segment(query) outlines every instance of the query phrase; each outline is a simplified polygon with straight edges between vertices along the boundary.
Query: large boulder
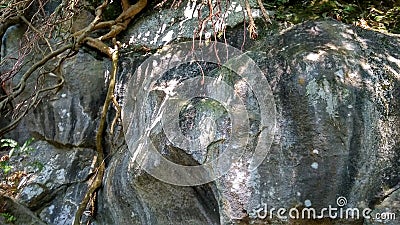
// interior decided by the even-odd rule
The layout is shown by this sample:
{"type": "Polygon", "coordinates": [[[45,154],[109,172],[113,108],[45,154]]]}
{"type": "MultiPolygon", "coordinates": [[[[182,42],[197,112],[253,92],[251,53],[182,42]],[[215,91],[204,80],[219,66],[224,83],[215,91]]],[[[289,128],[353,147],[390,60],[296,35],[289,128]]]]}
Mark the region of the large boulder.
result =
{"type": "Polygon", "coordinates": [[[97,129],[99,112],[103,103],[106,89],[107,70],[110,70],[108,61],[99,60],[87,53],[80,52],[75,56],[65,62],[62,69],[62,73],[66,80],[63,88],[50,98],[46,98],[40,103],[39,107],[35,108],[24,124],[31,133],[38,138],[46,140],[53,143],[69,146],[88,147],[94,147],[95,139],[95,130],[97,129]]]}
{"type": "MultiPolygon", "coordinates": [[[[265,207],[303,210],[307,206],[319,211],[329,206],[350,209],[379,208],[379,202],[388,197],[387,190],[393,189],[399,182],[400,111],[399,38],[353,27],[331,20],[317,22],[307,22],[284,31],[271,40],[261,38],[249,46],[247,55],[254,59],[267,78],[274,94],[276,106],[277,127],[271,148],[265,160],[255,171],[244,161],[235,165],[229,173],[214,182],[214,187],[204,186],[208,204],[218,204],[219,220],[209,218],[212,214],[203,215],[200,205],[188,201],[183,206],[179,199],[172,201],[159,201],[159,192],[167,192],[166,196],[191,196],[191,189],[166,185],[152,178],[141,169],[137,162],[132,162],[133,153],[124,148],[116,153],[111,160],[105,181],[103,200],[106,207],[102,216],[110,223],[163,224],[167,223],[182,224],[182,220],[189,220],[194,224],[204,224],[204,220],[222,224],[241,223],[289,223],[295,221],[271,215],[260,219],[260,213],[265,207]],[[174,211],[171,207],[196,212],[191,216],[174,211]],[[129,205],[133,215],[143,215],[130,218],[121,214],[127,210],[129,205]],[[164,215],[167,207],[170,216],[164,215]]],[[[139,128],[159,110],[168,90],[168,84],[178,84],[203,72],[208,76],[215,77],[228,72],[205,64],[202,69],[191,64],[173,69],[152,86],[153,90],[144,105],[145,110],[135,109],[145,114],[130,118],[137,121],[139,128]]],[[[195,100],[191,106],[194,111],[183,107],[181,116],[188,115],[190,119],[181,119],[180,130],[188,136],[197,134],[205,125],[204,115],[219,115],[215,118],[216,132],[223,135],[230,126],[217,125],[227,120],[225,109],[195,100]],[[194,129],[187,130],[188,122],[194,129]]],[[[201,164],[206,156],[173,145],[161,127],[155,126],[150,135],[152,142],[165,157],[178,164],[191,165],[201,164]]],[[[249,87],[238,85],[243,80],[233,78],[230,83],[242,98],[251,117],[252,137],[256,140],[262,115],[255,96],[249,87]]],[[[348,224],[377,223],[372,219],[366,219],[361,216],[337,217],[330,222],[334,224],[348,224]]],[[[141,76],[132,78],[139,94],[145,84],[141,76]]],[[[128,142],[130,138],[138,140],[146,135],[139,130],[135,136],[126,137],[128,142]]],[[[134,67],[119,75],[130,76],[136,71],[134,67]]],[[[326,212],[318,223],[330,221],[329,216],[326,212]]],[[[209,148],[220,148],[221,143],[212,143],[209,148]]],[[[398,206],[394,205],[388,211],[398,212],[398,206]]],[[[126,62],[133,60],[121,59],[126,62]]]]}
{"type": "MultiPolygon", "coordinates": [[[[320,209],[330,205],[337,206],[338,197],[345,197],[347,201],[344,207],[364,209],[368,207],[374,208],[376,203],[387,197],[383,193],[399,184],[400,123],[399,119],[400,95],[399,62],[398,37],[385,35],[342,24],[329,20],[318,22],[308,22],[294,27],[286,31],[271,45],[262,45],[255,47],[255,52],[250,53],[265,72],[275,94],[278,113],[279,128],[269,156],[258,169],[260,176],[260,198],[270,206],[297,207],[311,206],[320,209]]],[[[394,205],[392,212],[399,211],[394,205]]]]}

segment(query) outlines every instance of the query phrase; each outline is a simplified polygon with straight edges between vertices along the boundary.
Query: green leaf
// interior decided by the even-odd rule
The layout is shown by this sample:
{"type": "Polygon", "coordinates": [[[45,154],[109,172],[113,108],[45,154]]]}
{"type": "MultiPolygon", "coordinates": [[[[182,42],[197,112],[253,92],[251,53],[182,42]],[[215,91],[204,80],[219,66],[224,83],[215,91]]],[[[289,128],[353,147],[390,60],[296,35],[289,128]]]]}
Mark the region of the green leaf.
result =
{"type": "Polygon", "coordinates": [[[0,147],[9,147],[14,148],[18,146],[18,144],[15,140],[9,139],[1,139],[0,142],[1,143],[0,147]]]}
{"type": "Polygon", "coordinates": [[[31,144],[34,140],[34,138],[31,138],[26,141],[24,143],[20,148],[19,151],[22,153],[28,153],[34,150],[32,149],[34,148],[30,147],[31,144]]]}
{"type": "Polygon", "coordinates": [[[12,215],[9,213],[0,213],[0,217],[1,216],[5,219],[7,223],[12,223],[16,221],[16,217],[12,215]]]}
{"type": "Polygon", "coordinates": [[[2,161],[4,162],[0,162],[0,168],[3,172],[4,174],[8,174],[10,171],[11,173],[11,171],[13,167],[9,165],[8,161],[2,161]]]}

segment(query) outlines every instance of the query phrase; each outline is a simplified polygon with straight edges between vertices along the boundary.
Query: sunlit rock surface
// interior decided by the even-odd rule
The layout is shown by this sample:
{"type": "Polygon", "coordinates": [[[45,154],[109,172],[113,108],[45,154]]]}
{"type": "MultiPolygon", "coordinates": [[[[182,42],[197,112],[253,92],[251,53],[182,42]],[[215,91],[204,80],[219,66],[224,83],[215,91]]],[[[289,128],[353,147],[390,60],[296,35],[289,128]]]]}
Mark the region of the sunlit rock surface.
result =
{"type": "MultiPolygon", "coordinates": [[[[129,48],[135,47],[139,49],[142,47],[154,49],[178,40],[191,40],[195,37],[201,37],[207,39],[214,37],[214,30],[216,35],[220,36],[222,31],[227,28],[231,28],[242,24],[244,17],[244,9],[240,1],[230,1],[229,5],[222,3],[214,9],[214,13],[218,12],[219,16],[212,19],[214,20],[204,20],[204,25],[202,28],[198,17],[209,14],[208,6],[205,4],[199,4],[194,1],[183,1],[178,8],[172,6],[155,13],[152,13],[141,18],[126,31],[126,35],[122,39],[122,43],[129,48]]],[[[253,10],[253,18],[257,19],[261,17],[261,12],[258,8],[256,1],[249,0],[250,4],[253,10]]]]}

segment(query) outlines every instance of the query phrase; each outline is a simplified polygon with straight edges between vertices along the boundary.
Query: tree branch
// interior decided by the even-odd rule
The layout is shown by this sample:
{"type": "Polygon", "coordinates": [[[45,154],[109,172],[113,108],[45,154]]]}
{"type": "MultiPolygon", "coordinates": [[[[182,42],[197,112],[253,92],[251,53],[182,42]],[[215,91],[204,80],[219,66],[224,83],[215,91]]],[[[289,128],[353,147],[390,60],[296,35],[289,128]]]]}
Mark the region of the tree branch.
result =
{"type": "Polygon", "coordinates": [[[265,8],[263,4],[262,0],[257,0],[258,4],[260,8],[264,18],[266,22],[272,24],[272,23],[268,14],[268,13],[265,8]]]}

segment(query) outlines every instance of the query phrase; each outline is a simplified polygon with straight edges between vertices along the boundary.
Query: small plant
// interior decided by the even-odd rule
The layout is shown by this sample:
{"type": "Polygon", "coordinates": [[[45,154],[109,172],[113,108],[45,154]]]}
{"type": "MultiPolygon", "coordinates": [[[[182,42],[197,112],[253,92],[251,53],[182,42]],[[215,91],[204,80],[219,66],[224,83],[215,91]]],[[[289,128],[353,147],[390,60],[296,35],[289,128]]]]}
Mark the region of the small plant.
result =
{"type": "Polygon", "coordinates": [[[11,170],[12,168],[13,167],[9,165],[9,157],[6,155],[0,158],[0,170],[3,171],[4,174],[8,174],[11,170]]]}
{"type": "MultiPolygon", "coordinates": [[[[0,189],[4,191],[8,195],[12,196],[16,194],[19,188],[19,184],[23,177],[28,174],[22,170],[18,171],[14,170],[13,160],[10,160],[14,157],[19,156],[25,157],[29,155],[34,149],[30,146],[34,139],[32,138],[26,141],[21,145],[17,144],[19,143],[12,139],[0,139],[0,149],[4,151],[5,150],[7,154],[3,154],[0,158],[0,189]]],[[[25,166],[30,166],[37,170],[35,171],[39,171],[44,167],[41,163],[36,161],[25,166]]]]}
{"type": "Polygon", "coordinates": [[[31,139],[26,140],[22,146],[19,146],[18,142],[12,139],[1,139],[0,142],[0,148],[8,147],[12,149],[11,150],[9,153],[9,157],[10,157],[16,152],[19,154],[26,154],[32,152],[34,149],[30,146],[34,140],[34,138],[29,138],[31,139]]]}
{"type": "Polygon", "coordinates": [[[0,142],[0,148],[5,148],[10,149],[8,155],[5,155],[0,158],[0,170],[2,170],[4,174],[8,174],[12,169],[13,168],[10,164],[9,161],[11,157],[15,154],[20,155],[24,155],[29,153],[34,150],[33,149],[30,145],[33,141],[35,139],[31,138],[24,142],[23,146],[19,146],[19,145],[15,140],[11,139],[1,139],[0,142]]]}
{"type": "Polygon", "coordinates": [[[16,217],[12,215],[9,213],[0,213],[0,216],[4,218],[6,223],[14,223],[16,221],[16,217]]]}

